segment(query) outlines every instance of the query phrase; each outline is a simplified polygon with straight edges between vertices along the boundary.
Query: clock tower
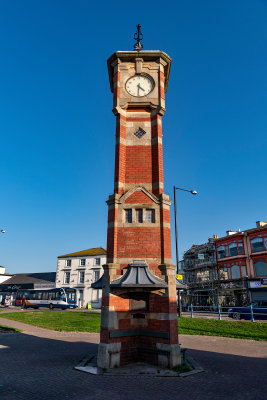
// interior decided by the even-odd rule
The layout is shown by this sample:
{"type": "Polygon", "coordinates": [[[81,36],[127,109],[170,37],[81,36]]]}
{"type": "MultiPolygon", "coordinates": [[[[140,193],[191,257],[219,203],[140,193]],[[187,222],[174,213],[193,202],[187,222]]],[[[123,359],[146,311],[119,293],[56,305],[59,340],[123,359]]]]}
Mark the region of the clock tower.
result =
{"type": "Polygon", "coordinates": [[[113,96],[113,111],[116,121],[114,193],[108,198],[107,263],[104,267],[104,274],[100,281],[95,283],[94,287],[102,287],[101,333],[98,354],[98,367],[111,368],[139,361],[166,367],[171,367],[180,364],[180,349],[178,344],[176,287],[175,268],[171,259],[170,200],[164,192],[162,138],[162,117],[165,112],[165,94],[168,88],[171,60],[166,53],[159,51],[146,51],[142,49],[140,28],[138,24],[135,38],[137,42],[133,51],[118,51],[107,60],[110,86],[113,96]]]}

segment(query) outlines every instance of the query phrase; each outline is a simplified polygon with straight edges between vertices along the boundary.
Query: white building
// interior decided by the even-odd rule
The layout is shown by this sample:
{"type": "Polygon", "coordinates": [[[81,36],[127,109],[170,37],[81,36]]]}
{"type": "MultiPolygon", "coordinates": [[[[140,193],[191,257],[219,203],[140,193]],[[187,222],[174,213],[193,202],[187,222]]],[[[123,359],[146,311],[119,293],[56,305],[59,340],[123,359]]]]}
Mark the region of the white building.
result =
{"type": "Polygon", "coordinates": [[[11,277],[13,276],[10,274],[6,274],[5,269],[5,267],[1,266],[0,267],[0,284],[2,283],[11,277]]]}
{"type": "Polygon", "coordinates": [[[106,250],[101,247],[98,248],[93,248],[59,256],[58,257],[56,280],[56,287],[66,287],[75,288],[77,293],[77,303],[79,307],[88,307],[88,303],[93,308],[101,308],[102,290],[100,289],[95,289],[91,288],[91,284],[99,279],[103,273],[102,265],[106,263],[106,250]]]}

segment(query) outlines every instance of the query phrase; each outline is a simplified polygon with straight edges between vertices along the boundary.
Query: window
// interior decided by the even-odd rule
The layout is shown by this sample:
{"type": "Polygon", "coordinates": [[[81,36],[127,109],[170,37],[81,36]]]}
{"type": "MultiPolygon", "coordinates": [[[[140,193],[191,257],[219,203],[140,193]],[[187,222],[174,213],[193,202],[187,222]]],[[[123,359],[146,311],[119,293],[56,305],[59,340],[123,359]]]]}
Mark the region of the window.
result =
{"type": "Polygon", "coordinates": [[[72,301],[76,301],[76,292],[74,288],[74,292],[68,291],[67,294],[67,298],[72,301]]]}
{"type": "Polygon", "coordinates": [[[56,292],[48,292],[48,299],[51,300],[56,300],[56,292]]]}
{"type": "Polygon", "coordinates": [[[79,271],[78,283],[80,284],[84,284],[85,275],[85,271],[79,271]]]}
{"type": "Polygon", "coordinates": [[[218,259],[220,259],[226,257],[231,257],[244,254],[244,251],[243,240],[237,240],[229,242],[222,244],[217,248],[218,259]]]}
{"type": "Polygon", "coordinates": [[[140,223],[144,222],[143,221],[143,210],[141,209],[136,209],[136,221],[140,223]]]}
{"type": "Polygon", "coordinates": [[[35,291],[33,294],[32,292],[31,299],[33,300],[37,300],[37,295],[35,291]]]}
{"type": "Polygon", "coordinates": [[[71,259],[70,259],[66,261],[66,265],[69,267],[71,267],[71,259]]]}
{"type": "Polygon", "coordinates": [[[247,275],[246,265],[245,261],[237,261],[239,262],[234,262],[227,264],[222,264],[219,268],[219,279],[222,280],[240,279],[246,277],[247,275]]]}
{"type": "Polygon", "coordinates": [[[227,280],[229,279],[228,274],[228,268],[225,266],[221,267],[219,269],[219,276],[220,280],[227,280]]]}
{"type": "Polygon", "coordinates": [[[99,301],[99,290],[97,289],[93,289],[92,292],[92,296],[91,301],[99,301]]]}
{"type": "Polygon", "coordinates": [[[16,295],[16,299],[19,300],[23,299],[22,298],[23,292],[22,291],[18,291],[16,295]]]}
{"type": "Polygon", "coordinates": [[[36,294],[36,296],[37,300],[41,300],[42,298],[42,292],[40,291],[39,290],[36,294]]]}
{"type": "Polygon", "coordinates": [[[69,284],[70,282],[70,272],[65,272],[64,277],[64,284],[69,284]]]}
{"type": "Polygon", "coordinates": [[[238,252],[237,243],[235,242],[233,242],[229,244],[229,256],[234,256],[238,254],[238,252]]]}
{"type": "Polygon", "coordinates": [[[48,300],[49,291],[48,293],[48,291],[44,291],[42,294],[42,300],[48,300]]]}
{"type": "Polygon", "coordinates": [[[232,265],[231,267],[231,271],[232,279],[238,279],[240,278],[240,274],[239,265],[232,265]]]}
{"type": "Polygon", "coordinates": [[[155,221],[155,210],[153,209],[146,209],[146,221],[149,222],[154,223],[155,221]]]}
{"type": "Polygon", "coordinates": [[[221,259],[219,258],[224,258],[225,256],[225,248],[224,246],[220,246],[220,248],[219,246],[217,250],[218,254],[218,258],[221,259]]]}
{"type": "Polygon", "coordinates": [[[125,219],[126,223],[132,223],[132,209],[126,209],[125,212],[125,219]]]}
{"type": "Polygon", "coordinates": [[[86,259],[81,259],[80,261],[80,265],[83,266],[87,265],[86,264],[86,259]]]}
{"type": "Polygon", "coordinates": [[[94,261],[94,265],[100,265],[100,258],[95,258],[94,261]]]}
{"type": "Polygon", "coordinates": [[[58,290],[56,290],[55,295],[55,300],[60,300],[60,294],[58,290]]]}
{"type": "Polygon", "coordinates": [[[254,260],[255,276],[267,276],[267,266],[266,259],[262,258],[254,260]]]}
{"type": "Polygon", "coordinates": [[[93,281],[96,282],[98,279],[99,281],[100,275],[100,270],[95,270],[94,273],[93,277],[93,281]]]}
{"type": "Polygon", "coordinates": [[[252,239],[251,240],[252,252],[262,251],[265,250],[264,245],[263,238],[259,236],[257,237],[256,237],[252,239]]]}
{"type": "Polygon", "coordinates": [[[241,275],[243,278],[247,276],[246,269],[246,268],[243,264],[241,267],[241,275]]]}
{"type": "Polygon", "coordinates": [[[238,250],[239,254],[242,254],[240,255],[244,254],[244,250],[243,243],[242,241],[238,241],[238,250]]]}

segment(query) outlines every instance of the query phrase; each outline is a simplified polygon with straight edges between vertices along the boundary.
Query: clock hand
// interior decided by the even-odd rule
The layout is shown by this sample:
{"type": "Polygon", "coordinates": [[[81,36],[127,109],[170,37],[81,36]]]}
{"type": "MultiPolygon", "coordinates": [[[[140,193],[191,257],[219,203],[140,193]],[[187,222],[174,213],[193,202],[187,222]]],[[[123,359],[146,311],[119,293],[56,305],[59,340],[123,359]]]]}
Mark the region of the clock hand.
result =
{"type": "Polygon", "coordinates": [[[145,91],[140,85],[140,84],[139,82],[137,86],[138,90],[138,94],[137,94],[139,97],[139,90],[142,89],[140,90],[145,91]]]}

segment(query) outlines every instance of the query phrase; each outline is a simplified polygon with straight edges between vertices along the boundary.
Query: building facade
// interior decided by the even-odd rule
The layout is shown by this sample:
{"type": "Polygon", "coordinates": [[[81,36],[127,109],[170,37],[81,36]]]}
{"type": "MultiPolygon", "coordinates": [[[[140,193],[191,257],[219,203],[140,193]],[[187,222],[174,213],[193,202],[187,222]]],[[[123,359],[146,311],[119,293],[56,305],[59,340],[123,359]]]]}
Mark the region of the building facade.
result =
{"type": "Polygon", "coordinates": [[[254,228],[243,231],[227,231],[226,236],[219,238],[215,235],[209,242],[201,245],[194,245],[184,254],[184,258],[181,264],[184,271],[184,281],[188,286],[188,290],[183,292],[183,300],[190,304],[204,306],[210,306],[219,304],[223,307],[234,306],[239,306],[249,302],[267,300],[267,223],[259,220],[254,228]]]}
{"type": "Polygon", "coordinates": [[[102,289],[93,289],[91,286],[92,283],[97,281],[103,274],[103,266],[106,262],[106,250],[101,247],[97,248],[93,248],[72,253],[58,256],[56,282],[56,287],[68,287],[76,289],[78,307],[86,307],[99,308],[101,307],[102,293],[102,289]]]}
{"type": "Polygon", "coordinates": [[[184,281],[187,285],[187,290],[182,292],[182,301],[189,306],[191,305],[210,306],[216,306],[218,302],[216,286],[218,275],[216,255],[216,249],[215,240],[217,236],[215,234],[214,237],[210,238],[208,242],[200,245],[194,245],[184,253],[184,258],[181,265],[184,275],[184,281]]]}
{"type": "Polygon", "coordinates": [[[222,303],[228,305],[240,305],[246,302],[250,301],[267,300],[267,223],[262,221],[258,221],[255,228],[243,231],[228,231],[226,236],[216,240],[216,245],[218,264],[218,295],[222,303]]]}
{"type": "Polygon", "coordinates": [[[6,273],[5,268],[6,267],[0,266],[0,284],[7,280],[8,279],[13,275],[11,274],[6,273]]]}

